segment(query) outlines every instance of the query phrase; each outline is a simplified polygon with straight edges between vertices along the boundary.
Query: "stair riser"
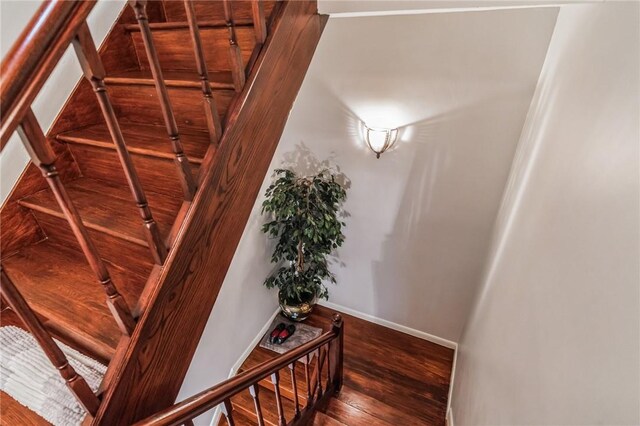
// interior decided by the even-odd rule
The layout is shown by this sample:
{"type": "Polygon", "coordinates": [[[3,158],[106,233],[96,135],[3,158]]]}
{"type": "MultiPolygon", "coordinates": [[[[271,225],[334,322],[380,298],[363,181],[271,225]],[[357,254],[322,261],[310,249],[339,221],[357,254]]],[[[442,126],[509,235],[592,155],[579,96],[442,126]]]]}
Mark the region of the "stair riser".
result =
{"type": "MultiPolygon", "coordinates": [[[[197,70],[191,37],[187,28],[177,29],[153,29],[153,38],[162,68],[168,70],[192,70],[195,74],[197,70]]],[[[226,28],[212,28],[202,27],[200,32],[208,70],[225,71],[230,71],[231,67],[229,59],[229,43],[228,32],[226,28]]],[[[236,27],[237,42],[241,49],[244,64],[248,62],[255,45],[255,35],[252,27],[236,27]]],[[[133,31],[131,35],[139,60],[141,69],[150,69],[140,31],[133,31]]]]}
{"type": "MultiPolygon", "coordinates": [[[[157,158],[139,155],[132,155],[133,162],[142,184],[143,189],[178,198],[183,197],[183,192],[180,186],[176,166],[173,160],[157,158]]],[[[119,185],[127,185],[117,154],[114,150],[78,145],[74,145],[71,149],[80,166],[83,176],[107,181],[119,185]]],[[[192,164],[193,174],[197,177],[198,166],[192,164]]]]}
{"type": "MultiPolygon", "coordinates": [[[[165,125],[160,104],[154,86],[145,84],[135,85],[127,84],[119,85],[111,84],[108,89],[117,117],[122,121],[152,125],[165,125]]],[[[174,113],[178,128],[184,127],[207,130],[207,124],[203,102],[202,90],[195,88],[180,88],[172,87],[168,89],[172,108],[174,113]]],[[[226,114],[235,91],[230,90],[214,90],[214,97],[219,116],[223,118],[226,114]]],[[[167,136],[166,143],[170,141],[167,136]]]]}
{"type": "MultiPolygon", "coordinates": [[[[280,389],[282,397],[294,402],[294,393],[291,384],[290,380],[285,384],[281,377],[280,389]]],[[[274,386],[269,378],[266,378],[259,382],[260,387],[272,391],[274,390],[274,386]]],[[[306,395],[298,389],[298,400],[301,408],[305,406],[307,400],[306,395]]]]}
{"type": "MultiPolygon", "coordinates": [[[[130,272],[145,277],[149,275],[153,266],[153,259],[148,248],[136,244],[132,244],[123,240],[101,232],[89,229],[89,234],[96,246],[102,258],[107,261],[122,266],[126,266],[130,272]]],[[[34,211],[35,218],[41,226],[49,241],[64,246],[69,247],[80,252],[81,250],[77,241],[74,237],[66,220],[41,212],[34,211]]]]}

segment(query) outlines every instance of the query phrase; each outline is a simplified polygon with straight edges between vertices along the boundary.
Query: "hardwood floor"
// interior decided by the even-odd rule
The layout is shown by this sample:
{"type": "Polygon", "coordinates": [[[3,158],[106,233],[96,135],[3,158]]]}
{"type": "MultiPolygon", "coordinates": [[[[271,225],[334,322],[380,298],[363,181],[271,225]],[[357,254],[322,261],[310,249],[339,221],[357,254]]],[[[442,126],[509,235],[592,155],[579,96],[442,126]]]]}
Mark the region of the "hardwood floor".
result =
{"type": "MultiPolygon", "coordinates": [[[[343,313],[345,333],[344,383],[342,391],[317,413],[313,421],[313,425],[346,425],[350,426],[397,425],[444,425],[454,350],[347,315],[343,313]]],[[[252,398],[247,393],[233,399],[234,420],[237,415],[241,422],[236,419],[236,424],[257,424],[252,398]]],[[[260,395],[265,424],[278,425],[275,405],[269,403],[273,393],[273,385],[268,381],[262,381],[260,395]]],[[[240,368],[240,373],[278,355],[274,352],[257,347],[240,368]]],[[[306,323],[329,331],[331,314],[335,311],[319,306],[306,323]]],[[[289,372],[281,371],[280,377],[285,412],[292,411],[292,385],[289,372]]],[[[303,373],[297,375],[298,392],[301,404],[305,402],[306,386],[303,373]]],[[[227,425],[224,419],[219,424],[227,425]]]]}

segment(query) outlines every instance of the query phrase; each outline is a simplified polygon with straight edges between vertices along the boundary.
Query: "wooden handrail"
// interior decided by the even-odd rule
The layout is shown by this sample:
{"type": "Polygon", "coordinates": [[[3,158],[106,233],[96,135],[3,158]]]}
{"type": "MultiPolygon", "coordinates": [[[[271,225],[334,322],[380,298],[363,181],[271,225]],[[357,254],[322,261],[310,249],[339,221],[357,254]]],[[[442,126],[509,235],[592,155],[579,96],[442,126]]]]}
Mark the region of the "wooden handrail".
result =
{"type": "Polygon", "coordinates": [[[70,44],[78,29],[85,21],[96,2],[95,0],[78,0],[66,1],[46,0],[41,6],[0,64],[0,151],[4,148],[10,137],[17,128],[52,71],[70,44]]]}
{"type": "MultiPolygon", "coordinates": [[[[161,426],[180,425],[223,403],[240,392],[249,388],[256,403],[258,417],[260,413],[257,386],[259,382],[267,377],[271,377],[277,390],[278,371],[307,356],[307,367],[312,352],[318,350],[318,358],[316,365],[320,363],[320,348],[332,342],[338,342],[333,348],[338,352],[334,356],[341,357],[342,350],[343,320],[339,314],[334,314],[332,320],[333,324],[332,329],[317,338],[281,355],[214,386],[134,424],[134,426],[161,426]]],[[[336,392],[340,389],[334,385],[341,383],[342,378],[337,376],[342,374],[342,369],[335,369],[332,375],[332,383],[336,392]]],[[[280,406],[278,409],[281,425],[283,420],[280,406]]],[[[312,408],[312,401],[308,400],[308,408],[312,408]]],[[[315,379],[320,382],[321,378],[318,374],[315,379]]],[[[230,411],[228,406],[225,405],[226,411],[230,411]]]]}

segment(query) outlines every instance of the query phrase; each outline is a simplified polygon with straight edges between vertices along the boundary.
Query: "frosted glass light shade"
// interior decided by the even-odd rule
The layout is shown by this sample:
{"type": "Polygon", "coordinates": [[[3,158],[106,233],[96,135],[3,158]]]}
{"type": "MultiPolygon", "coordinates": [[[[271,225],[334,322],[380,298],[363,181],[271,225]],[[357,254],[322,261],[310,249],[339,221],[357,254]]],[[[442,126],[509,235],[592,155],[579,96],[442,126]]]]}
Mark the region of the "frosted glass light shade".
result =
{"type": "Polygon", "coordinates": [[[365,125],[364,137],[367,144],[372,151],[376,154],[376,158],[380,158],[380,155],[393,146],[397,139],[398,129],[378,128],[371,128],[365,125]]]}

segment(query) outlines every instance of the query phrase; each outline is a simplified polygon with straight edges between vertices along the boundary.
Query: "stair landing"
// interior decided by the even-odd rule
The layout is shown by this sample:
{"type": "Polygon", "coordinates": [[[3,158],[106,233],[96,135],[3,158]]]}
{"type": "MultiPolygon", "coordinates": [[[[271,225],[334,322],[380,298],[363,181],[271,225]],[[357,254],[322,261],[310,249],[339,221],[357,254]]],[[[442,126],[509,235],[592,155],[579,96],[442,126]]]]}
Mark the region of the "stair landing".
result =
{"type": "MultiPolygon", "coordinates": [[[[445,425],[447,402],[454,354],[454,350],[342,313],[345,328],[344,383],[341,392],[317,412],[312,425],[347,425],[351,426],[396,425],[445,425]]],[[[236,424],[257,425],[252,398],[242,394],[232,399],[236,424]]],[[[328,331],[331,326],[330,318],[335,311],[318,305],[313,314],[305,323],[328,331]]],[[[240,368],[240,372],[277,356],[275,352],[256,347],[240,368]]],[[[285,400],[285,414],[287,405],[292,405],[293,396],[289,370],[280,372],[282,395],[285,400]]],[[[276,407],[265,400],[262,406],[266,424],[278,425],[276,407]]],[[[306,386],[303,373],[297,375],[298,394],[302,405],[306,394],[306,386]]],[[[274,387],[267,381],[262,381],[260,397],[268,399],[274,387]]],[[[228,425],[224,417],[219,424],[228,425]]]]}

